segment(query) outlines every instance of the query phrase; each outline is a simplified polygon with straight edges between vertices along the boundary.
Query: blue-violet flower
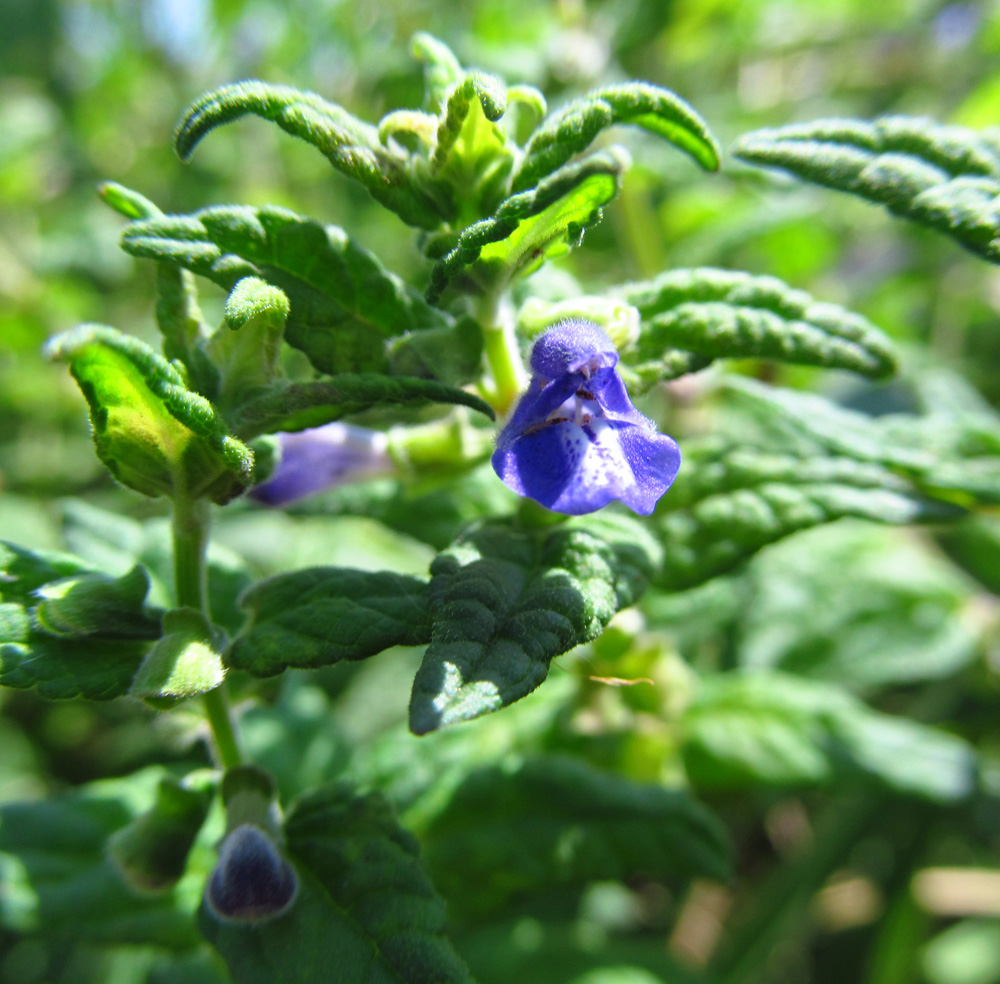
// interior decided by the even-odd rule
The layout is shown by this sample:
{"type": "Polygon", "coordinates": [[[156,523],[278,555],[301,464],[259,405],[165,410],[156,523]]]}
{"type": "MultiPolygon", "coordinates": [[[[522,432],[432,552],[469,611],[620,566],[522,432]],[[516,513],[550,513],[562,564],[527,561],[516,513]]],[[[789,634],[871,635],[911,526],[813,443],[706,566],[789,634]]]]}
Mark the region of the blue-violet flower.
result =
{"type": "Polygon", "coordinates": [[[576,515],[593,512],[617,498],[638,514],[648,515],[676,477],[681,461],[680,449],[670,437],[657,432],[655,424],[634,407],[616,368],[619,356],[611,340],[594,324],[580,320],[568,320],[552,327],[536,341],[531,355],[532,381],[497,440],[491,464],[502,481],[517,494],[532,498],[553,511],[576,515]]]}
{"type": "Polygon", "coordinates": [[[283,506],[313,494],[351,482],[393,474],[396,466],[388,450],[388,436],[384,433],[338,422],[294,433],[279,434],[281,458],[269,480],[251,490],[251,497],[269,506],[283,506]]]}

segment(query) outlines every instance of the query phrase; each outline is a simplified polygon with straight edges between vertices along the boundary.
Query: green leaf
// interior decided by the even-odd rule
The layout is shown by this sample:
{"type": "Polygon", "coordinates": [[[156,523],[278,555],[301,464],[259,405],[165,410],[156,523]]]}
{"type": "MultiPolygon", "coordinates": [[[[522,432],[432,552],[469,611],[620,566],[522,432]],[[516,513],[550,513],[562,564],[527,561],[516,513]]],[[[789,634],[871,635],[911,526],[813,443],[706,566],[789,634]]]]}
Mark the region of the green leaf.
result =
{"type": "Polygon", "coordinates": [[[640,325],[639,311],[631,304],[615,298],[592,296],[583,296],[552,302],[533,297],[529,298],[517,312],[517,326],[519,331],[528,337],[536,337],[552,326],[564,320],[584,320],[597,324],[608,336],[618,349],[624,349],[633,345],[639,337],[640,325]]]}
{"type": "Polygon", "coordinates": [[[244,403],[233,415],[234,430],[246,439],[265,433],[297,431],[322,425],[383,404],[416,405],[432,402],[469,406],[494,420],[493,409],[481,399],[465,391],[431,380],[402,377],[389,377],[373,374],[341,374],[322,381],[291,384],[273,389],[244,403]]]}
{"type": "Polygon", "coordinates": [[[482,328],[471,317],[461,317],[454,325],[414,332],[389,341],[389,371],[391,375],[435,379],[452,386],[461,386],[478,380],[481,374],[484,343],[482,328]]]}
{"type": "Polygon", "coordinates": [[[665,375],[672,375],[669,360],[676,348],[710,358],[762,358],[851,370],[877,379],[891,374],[897,369],[889,340],[865,318],[835,305],[815,301],[807,292],[791,288],[776,278],[709,268],[670,271],[649,282],[625,285],[621,290],[628,302],[637,308],[643,325],[637,344],[623,353],[624,360],[645,379],[652,376],[666,349],[665,375]]]}
{"type": "Polygon", "coordinates": [[[218,389],[214,395],[218,404],[226,410],[238,406],[266,390],[275,379],[283,374],[279,360],[284,329],[290,308],[288,298],[281,290],[255,277],[245,277],[237,282],[226,301],[224,324],[208,341],[204,348],[205,354],[218,369],[219,377],[218,389]]]}
{"type": "Polygon", "coordinates": [[[459,274],[479,292],[496,292],[516,276],[530,273],[547,259],[561,255],[580,243],[586,229],[600,221],[602,207],[616,196],[627,161],[621,153],[609,150],[591,156],[578,163],[562,167],[531,190],[514,195],[502,203],[492,217],[475,223],[463,230],[455,247],[433,267],[427,297],[433,304],[459,274]]]}
{"type": "Polygon", "coordinates": [[[659,561],[660,552],[642,526],[626,518],[611,514],[527,532],[505,522],[474,527],[434,561],[431,568],[432,640],[415,679],[410,708],[410,727],[417,735],[485,714],[526,696],[544,681],[552,658],[598,636],[616,612],[638,599],[659,561]]]}
{"type": "Polygon", "coordinates": [[[0,600],[33,604],[35,600],[34,592],[45,584],[82,573],[96,573],[95,568],[80,558],[66,553],[32,550],[7,541],[0,541],[0,600]]]}
{"type": "Polygon", "coordinates": [[[188,949],[198,943],[191,916],[202,875],[193,871],[176,889],[154,897],[141,897],[128,888],[106,853],[107,838],[133,821],[151,802],[164,771],[151,769],[119,779],[91,783],[56,798],[27,803],[8,803],[0,807],[0,867],[4,888],[0,901],[0,910],[5,926],[49,938],[78,940],[92,946],[96,943],[156,945],[173,949],[188,949]]]}
{"type": "Polygon", "coordinates": [[[385,339],[426,329],[449,327],[449,316],[429,306],[415,291],[381,265],[375,256],[351,241],[341,229],[305,219],[288,210],[276,207],[218,206],[184,216],[174,216],[134,223],[123,232],[122,245],[129,254],[180,265],[230,290],[242,277],[256,276],[281,289],[291,304],[284,336],[291,345],[304,351],[316,368],[325,373],[386,370],[385,339]]]}
{"type": "Polygon", "coordinates": [[[311,144],[321,151],[336,169],[363,184],[374,198],[409,224],[431,230],[441,224],[441,216],[411,181],[407,156],[382,145],[376,128],[357,119],[345,110],[315,94],[285,86],[269,85],[254,79],[220,87],[203,95],[186,110],[175,133],[175,146],[182,159],[186,160],[204,135],[216,127],[250,114],[275,122],[285,131],[311,144]]]}
{"type": "Polygon", "coordinates": [[[832,119],[747,134],[737,144],[733,153],[751,163],[782,168],[805,180],[854,194],[885,206],[890,212],[943,232],[974,253],[993,262],[1000,262],[1000,150],[984,135],[958,126],[943,126],[927,119],[891,115],[871,122],[832,119]]]}
{"type": "Polygon", "coordinates": [[[250,449],[230,435],[209,401],[189,390],[177,369],[139,340],[102,326],[85,325],[51,339],[45,347],[48,358],[68,362],[90,406],[94,440],[98,455],[118,481],[146,495],[208,496],[223,504],[251,484],[253,461],[250,449]]]}
{"type": "Polygon", "coordinates": [[[171,703],[178,699],[205,693],[221,685],[225,676],[225,669],[218,651],[220,647],[218,635],[202,613],[192,608],[179,608],[166,613],[163,619],[163,635],[146,655],[131,684],[129,691],[132,696],[171,703]]]}
{"type": "Polygon", "coordinates": [[[856,691],[949,677],[977,656],[977,634],[967,618],[972,586],[936,554],[903,533],[862,523],[844,523],[811,531],[770,549],[755,561],[748,574],[752,594],[745,602],[738,649],[740,664],[750,669],[782,671],[816,679],[830,680],[856,691]],[[800,617],[803,611],[811,613],[806,621],[800,617]]]}
{"type": "Polygon", "coordinates": [[[107,205],[123,216],[132,220],[157,217],[163,214],[157,205],[137,192],[115,182],[107,181],[98,185],[98,194],[107,205]]]}
{"type": "Polygon", "coordinates": [[[907,718],[898,718],[876,712],[835,687],[776,673],[725,674],[707,679],[680,721],[681,750],[687,774],[697,789],[735,789],[769,786],[809,786],[860,775],[900,792],[947,802],[968,796],[974,788],[976,761],[972,748],[958,738],[907,718]]]}
{"type": "Polygon", "coordinates": [[[509,906],[513,900],[566,885],[581,889],[592,881],[626,881],[636,876],[674,882],[700,877],[728,881],[731,871],[727,834],[719,820],[684,791],[631,782],[572,759],[541,755],[512,767],[485,768],[470,773],[421,837],[434,881],[466,922],[509,906]]]}
{"type": "Polygon", "coordinates": [[[139,894],[164,892],[178,883],[184,874],[192,847],[206,819],[214,794],[215,774],[208,769],[179,780],[167,775],[160,780],[153,805],[129,824],[115,831],[107,840],[108,856],[129,886],[139,894]]]}
{"type": "Polygon", "coordinates": [[[450,49],[444,42],[425,32],[418,32],[411,38],[411,51],[415,58],[424,63],[426,97],[425,101],[428,108],[437,114],[443,107],[448,93],[461,79],[464,73],[458,60],[450,49]]]}
{"type": "Polygon", "coordinates": [[[378,795],[356,796],[347,786],[316,790],[295,804],[285,825],[288,856],[298,870],[301,890],[291,909],[278,920],[251,928],[221,923],[202,911],[199,928],[224,957],[236,984],[272,984],[276,979],[289,984],[326,984],[334,973],[338,984],[472,984],[471,978],[444,935],[447,915],[421,865],[416,840],[398,825],[388,805],[378,795]]]}
{"type": "Polygon", "coordinates": [[[81,696],[93,699],[110,699],[124,694],[151,640],[159,635],[159,614],[143,605],[149,582],[145,571],[137,566],[117,580],[87,569],[83,561],[68,555],[31,552],[6,543],[0,546],[0,596],[8,603],[0,604],[0,685],[21,689],[37,689],[41,697],[65,699],[81,696]]]}
{"type": "Polygon", "coordinates": [[[252,586],[240,601],[250,620],[227,654],[227,664],[263,677],[279,673],[290,667],[317,667],[345,660],[363,660],[395,645],[412,646],[424,644],[430,640],[429,590],[426,581],[390,572],[370,572],[338,568],[312,568],[274,577],[252,586]]]}
{"type": "Polygon", "coordinates": [[[142,567],[136,566],[128,573],[116,579],[103,574],[87,572],[48,582],[35,590],[34,594],[40,601],[33,613],[36,624],[47,634],[58,637],[75,638],[99,635],[105,638],[140,639],[157,639],[160,634],[160,611],[146,609],[145,601],[149,588],[149,576],[142,567]]]}
{"type": "Polygon", "coordinates": [[[533,186],[559,168],[574,155],[586,149],[599,133],[611,126],[626,123],[636,125],[670,142],[689,155],[706,170],[713,171],[719,168],[720,149],[703,119],[683,100],[668,90],[642,82],[633,82],[600,88],[566,105],[546,119],[534,133],[525,150],[525,156],[514,179],[513,191],[522,191],[533,186]]]}

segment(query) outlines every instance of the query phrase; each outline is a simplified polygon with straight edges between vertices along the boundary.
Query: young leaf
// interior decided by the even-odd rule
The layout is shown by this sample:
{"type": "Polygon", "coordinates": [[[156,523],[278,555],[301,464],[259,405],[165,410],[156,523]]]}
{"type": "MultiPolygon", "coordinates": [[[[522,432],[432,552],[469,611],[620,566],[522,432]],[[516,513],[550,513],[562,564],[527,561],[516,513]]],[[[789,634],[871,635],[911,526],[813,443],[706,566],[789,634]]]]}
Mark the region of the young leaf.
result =
{"type": "Polygon", "coordinates": [[[208,496],[222,504],[241,492],[252,480],[253,456],[246,446],[231,436],[208,400],[187,389],[178,370],[138,339],[102,326],[85,325],[51,339],[45,347],[48,358],[68,362],[90,406],[94,440],[98,455],[118,481],[146,495],[208,496]]]}
{"type": "Polygon", "coordinates": [[[428,866],[441,890],[466,921],[509,906],[512,900],[561,886],[581,888],[592,881],[625,881],[636,876],[675,882],[700,877],[724,881],[731,876],[727,833],[715,816],[684,791],[634,783],[571,759],[542,756],[528,759],[515,770],[495,766],[471,772],[422,836],[428,866]]]}
{"type": "Polygon", "coordinates": [[[226,301],[224,324],[207,342],[203,349],[220,374],[215,400],[225,410],[240,405],[265,390],[281,373],[279,358],[285,322],[289,313],[289,300],[281,290],[255,277],[246,277],[237,282],[226,301]]]}
{"type": "Polygon", "coordinates": [[[1000,262],[1000,152],[994,144],[975,131],[955,126],[943,126],[926,119],[896,116],[867,121],[830,119],[748,134],[737,143],[734,154],[754,164],[783,168],[803,179],[881,203],[891,212],[943,232],[971,251],[993,262],[1000,262]]]}
{"type": "Polygon", "coordinates": [[[187,160],[202,137],[216,127],[250,114],[275,122],[285,131],[311,144],[321,151],[336,169],[363,184],[376,200],[396,213],[406,224],[432,230],[442,223],[441,216],[411,181],[407,157],[382,145],[376,128],[357,119],[340,107],[315,94],[288,87],[249,80],[224,86],[206,93],[186,110],[175,133],[175,146],[182,159],[187,160]]]}
{"type": "Polygon", "coordinates": [[[798,531],[850,516],[897,524],[945,519],[961,514],[954,507],[925,498],[911,482],[883,466],[843,455],[814,457],[760,452],[737,443],[733,446],[711,445],[686,448],[685,465],[658,515],[657,531],[666,547],[666,559],[657,585],[666,590],[683,590],[728,571],[764,547],[798,531]]]}
{"type": "Polygon", "coordinates": [[[163,635],[146,655],[130,686],[130,695],[150,700],[157,707],[159,701],[168,706],[179,699],[208,692],[221,685],[225,677],[225,669],[218,651],[219,643],[218,635],[201,612],[190,608],[179,608],[166,613],[163,619],[163,635]]]}
{"type": "Polygon", "coordinates": [[[232,416],[234,430],[246,439],[265,433],[297,431],[320,426],[383,404],[416,405],[433,402],[468,406],[493,419],[494,413],[491,407],[479,398],[465,391],[431,380],[402,377],[389,377],[373,374],[341,374],[322,381],[291,384],[273,389],[241,405],[232,416]]]}
{"type": "Polygon", "coordinates": [[[443,107],[448,93],[463,77],[463,70],[458,60],[445,43],[425,32],[416,32],[411,41],[411,51],[415,58],[424,63],[426,97],[425,102],[428,109],[435,113],[439,112],[443,107]]]}
{"type": "Polygon", "coordinates": [[[503,202],[492,217],[475,223],[462,231],[456,246],[433,268],[426,298],[433,303],[439,298],[452,280],[461,274],[479,291],[496,291],[516,276],[530,273],[548,258],[560,255],[581,242],[585,230],[600,221],[602,207],[615,197],[619,189],[621,175],[627,166],[627,159],[619,152],[611,150],[592,155],[580,162],[562,167],[531,190],[514,195],[503,202]]]}
{"type": "Polygon", "coordinates": [[[128,887],[106,853],[107,839],[139,816],[152,800],[164,771],[152,768],[123,778],[90,783],[53,799],[0,805],[0,851],[18,862],[4,867],[3,915],[5,926],[49,938],[77,940],[91,946],[98,943],[151,945],[185,951],[198,943],[184,891],[193,885],[151,897],[141,897],[128,887]]]}
{"type": "Polygon", "coordinates": [[[683,100],[668,90],[640,81],[601,88],[567,104],[542,123],[532,136],[513,184],[514,192],[530,188],[559,168],[574,155],[585,150],[600,132],[613,125],[625,123],[636,125],[670,142],[689,155],[706,170],[713,171],[719,168],[720,149],[703,119],[683,100]]]}
{"type": "Polygon", "coordinates": [[[151,808],[111,835],[107,843],[108,857],[131,888],[140,894],[158,894],[174,887],[184,874],[191,848],[206,819],[213,798],[215,777],[211,771],[203,770],[180,781],[171,776],[162,777],[158,786],[155,800],[151,808]]]}
{"type": "Polygon", "coordinates": [[[326,984],[334,973],[338,984],[472,984],[471,978],[444,935],[446,914],[421,865],[416,840],[399,826],[388,805],[377,794],[358,796],[347,786],[315,790],[295,804],[285,824],[288,856],[299,871],[299,896],[286,914],[271,922],[253,927],[222,923],[203,910],[199,921],[202,932],[222,955],[236,984],[271,984],[276,978],[288,984],[326,984]]]}
{"type": "Polygon", "coordinates": [[[35,624],[47,634],[62,638],[78,638],[97,635],[107,638],[138,639],[157,639],[160,635],[160,611],[146,609],[145,599],[149,589],[149,576],[141,566],[135,566],[130,572],[116,579],[103,574],[87,572],[48,582],[35,590],[35,597],[40,600],[33,612],[35,624]]]}
{"type": "Polygon", "coordinates": [[[375,256],[351,241],[341,229],[302,218],[290,211],[276,207],[218,206],[186,216],[174,216],[134,223],[125,229],[121,246],[132,255],[174,263],[209,279],[229,290],[244,276],[256,276],[283,290],[290,304],[285,333],[286,341],[305,352],[315,367],[325,373],[386,370],[385,339],[425,329],[448,327],[451,323],[447,315],[430,307],[415,291],[381,265],[375,256]]]}
{"type": "Polygon", "coordinates": [[[909,719],[893,717],[874,711],[835,687],[780,674],[725,674],[703,680],[703,687],[680,721],[681,749],[687,773],[697,789],[735,789],[765,786],[809,786],[846,776],[868,776],[900,792],[942,801],[961,799],[973,790],[976,763],[974,751],[963,740],[909,719]]]}
{"type": "Polygon", "coordinates": [[[392,572],[369,572],[339,568],[310,568],[274,577],[256,584],[246,592],[240,602],[249,615],[249,623],[228,650],[227,664],[260,676],[273,675],[291,667],[317,667],[345,660],[361,660],[396,645],[411,646],[424,644],[430,640],[429,592],[427,582],[392,572]]]}
{"type": "Polygon", "coordinates": [[[505,523],[484,524],[468,532],[433,562],[431,569],[432,638],[414,682],[410,708],[410,727],[417,735],[485,714],[526,696],[545,679],[552,658],[599,635],[616,611],[633,603],[640,596],[659,561],[659,550],[639,524],[619,516],[586,517],[551,529],[524,531],[505,523]]]}
{"type": "MultiPolygon", "coordinates": [[[[670,271],[649,282],[624,285],[622,292],[628,302],[637,308],[643,325],[637,344],[623,355],[632,368],[646,379],[665,351],[679,349],[709,358],[735,358],[758,357],[843,369],[878,378],[892,374],[897,366],[888,339],[865,318],[832,304],[817,302],[804,291],[793,289],[776,278],[709,268],[670,271]]],[[[669,362],[664,365],[665,374],[670,376],[669,362]]]]}

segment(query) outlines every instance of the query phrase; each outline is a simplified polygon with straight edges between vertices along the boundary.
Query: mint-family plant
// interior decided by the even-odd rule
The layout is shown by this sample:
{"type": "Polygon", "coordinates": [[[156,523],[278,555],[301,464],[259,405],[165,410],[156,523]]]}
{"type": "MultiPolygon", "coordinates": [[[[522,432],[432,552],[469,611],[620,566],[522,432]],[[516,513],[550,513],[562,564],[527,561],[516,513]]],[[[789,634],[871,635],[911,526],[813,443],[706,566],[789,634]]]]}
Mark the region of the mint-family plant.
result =
{"type": "MultiPolygon", "coordinates": [[[[548,109],[541,91],[463,68],[441,41],[417,34],[412,49],[425,68],[425,102],[368,123],[315,94],[250,80],[211,90],[184,112],[174,142],[183,161],[214,128],[256,115],[311,145],[411,229],[418,283],[390,272],[358,231],[273,206],[215,205],[184,215],[165,214],[139,191],[104,183],[102,199],[126,219],[121,247],[155,266],[157,345],[108,326],[86,324],[49,340],[45,355],[68,366],[88,405],[95,452],[120,486],[163,503],[170,534],[136,531],[124,573],[88,557],[6,542],[0,550],[0,683],[54,700],[120,701],[165,734],[163,759],[132,775],[95,782],[59,799],[3,807],[0,848],[19,863],[5,873],[8,924],[55,938],[149,945],[168,955],[157,973],[242,982],[444,982],[585,979],[651,981],[688,979],[639,918],[630,944],[607,947],[614,923],[590,916],[590,942],[567,930],[597,886],[666,885],[678,911],[691,886],[740,878],[726,794],[846,785],[869,793],[815,836],[823,851],[753,912],[705,972],[707,980],[751,980],[803,892],[818,889],[889,803],[947,804],[977,794],[978,759],[973,737],[868,705],[865,690],[782,664],[754,668],[694,659],[683,641],[725,621],[717,606],[757,553],[792,535],[847,519],[955,531],[954,556],[974,515],[1000,503],[1000,419],[976,401],[872,417],[818,395],[772,385],[764,368],[781,362],[883,380],[898,372],[892,344],[869,320],[759,271],[672,267],[648,281],[606,286],[530,275],[579,247],[628,179],[629,155],[605,136],[625,124],[652,133],[664,155],[689,156],[714,181],[723,156],[704,119],[675,93],[640,81],[606,86],[548,109]],[[328,514],[366,516],[435,552],[427,572],[311,565],[263,578],[210,542],[216,515],[284,508],[327,490],[328,514]],[[420,647],[406,729],[376,726],[335,731],[345,692],[355,718],[381,720],[378,689],[350,693],[351,668],[399,647],[420,647]],[[206,324],[197,297],[204,281],[227,292],[221,324],[206,324]],[[178,734],[203,741],[200,762],[171,754],[178,734]]],[[[990,263],[1000,260],[1000,145],[992,136],[911,117],[829,120],[748,134],[735,145],[735,160],[774,169],[882,204],[893,214],[938,230],[990,263]]],[[[870,679],[923,680],[904,646],[868,653],[870,679]]],[[[950,625],[950,604],[931,588],[911,602],[932,638],[950,625]]],[[[809,628],[836,589],[816,591],[785,643],[808,661],[809,628]]],[[[825,568],[832,581],[849,581],[862,546],[825,568]]],[[[80,521],[97,538],[120,520],[92,512],[80,521]]]]}

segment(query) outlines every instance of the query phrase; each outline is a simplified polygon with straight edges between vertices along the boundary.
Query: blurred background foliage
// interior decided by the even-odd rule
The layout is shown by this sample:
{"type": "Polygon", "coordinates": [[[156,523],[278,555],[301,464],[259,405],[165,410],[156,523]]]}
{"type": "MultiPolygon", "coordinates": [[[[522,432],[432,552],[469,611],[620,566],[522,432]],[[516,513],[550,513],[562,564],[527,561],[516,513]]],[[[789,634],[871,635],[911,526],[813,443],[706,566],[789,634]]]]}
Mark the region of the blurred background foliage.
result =
{"type": "MultiPolygon", "coordinates": [[[[153,270],[117,249],[121,220],[97,200],[95,185],[106,178],[139,190],[169,212],[219,203],[279,204],[342,226],[398,273],[423,286],[428,273],[406,228],[307,146],[256,120],[222,129],[182,166],[169,139],[181,109],[208,87],[249,76],[314,90],[368,120],[420,102],[422,72],[407,50],[412,32],[424,29],[447,40],[464,62],[543,89],[551,105],[599,83],[638,77],[671,88],[695,105],[725,146],[746,130],[823,117],[907,113],[980,128],[1000,123],[1000,3],[942,0],[474,0],[393,0],[377,4],[323,0],[0,0],[0,536],[37,548],[67,547],[123,571],[135,556],[163,565],[163,532],[108,519],[106,511],[144,521],[159,509],[115,487],[92,454],[82,400],[68,374],[41,362],[44,338],[81,321],[99,321],[152,339],[153,270]]],[[[762,764],[745,782],[721,781],[703,761],[694,786],[725,818],[736,844],[738,879],[729,887],[701,883],[679,900],[656,885],[594,886],[573,924],[556,904],[554,930],[528,905],[505,927],[464,926],[458,944],[480,979],[652,984],[642,967],[666,946],[682,966],[714,965],[721,980],[963,984],[1000,983],[1000,761],[997,590],[1000,585],[1000,534],[995,518],[959,526],[945,539],[848,523],[794,538],[762,555],[744,571],[679,596],[651,595],[642,605],[643,633],[612,631],[566,671],[584,680],[567,738],[542,740],[643,779],[664,778],[662,761],[677,763],[669,707],[650,706],[641,689],[587,684],[588,677],[656,677],[676,699],[691,676],[742,667],[835,683],[885,710],[943,725],[972,742],[983,757],[980,794],[947,806],[912,801],[845,781],[802,782],[794,748],[780,747],[789,774],[769,772],[781,728],[761,738],[762,764]],[[603,947],[635,973],[574,977],[574,961],[603,947]],[[594,718],[617,724],[597,738],[588,731],[594,718]]],[[[721,175],[705,177],[679,155],[637,131],[625,139],[636,161],[620,197],[565,265],[589,291],[677,266],[714,265],[776,275],[818,297],[859,310],[893,337],[904,356],[904,380],[879,387],[812,370],[764,367],[771,381],[823,391],[872,413],[941,404],[1000,406],[1000,272],[932,233],[898,221],[862,202],[726,162],[721,175]]],[[[30,798],[154,762],[203,760],[182,711],[164,722],[130,705],[45,704],[26,692],[0,696],[0,802],[30,798]]],[[[220,560],[238,590],[244,562],[257,575],[322,561],[420,572],[461,521],[506,502],[499,487],[473,477],[461,508],[439,495],[424,499],[425,543],[404,533],[411,508],[329,522],[322,514],[351,511],[350,493],[330,495],[288,517],[236,506],[219,524],[220,560]]],[[[395,727],[403,718],[413,652],[290,680],[277,703],[247,720],[250,743],[261,760],[306,785],[342,767],[353,747],[395,727]]],[[[114,983],[218,980],[204,961],[161,967],[153,950],[58,947],[8,929],[0,932],[0,979],[7,984],[99,980],[114,983]]],[[[695,386],[681,384],[671,398],[675,435],[712,426],[695,386]]],[[[517,707],[482,728],[512,729],[529,713],[517,707]]],[[[219,319],[223,295],[204,287],[209,322],[219,319]]],[[[770,728],[764,706],[751,713],[770,728]]],[[[546,290],[543,273],[527,289],[546,290]]]]}

